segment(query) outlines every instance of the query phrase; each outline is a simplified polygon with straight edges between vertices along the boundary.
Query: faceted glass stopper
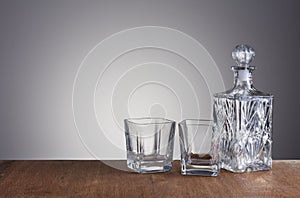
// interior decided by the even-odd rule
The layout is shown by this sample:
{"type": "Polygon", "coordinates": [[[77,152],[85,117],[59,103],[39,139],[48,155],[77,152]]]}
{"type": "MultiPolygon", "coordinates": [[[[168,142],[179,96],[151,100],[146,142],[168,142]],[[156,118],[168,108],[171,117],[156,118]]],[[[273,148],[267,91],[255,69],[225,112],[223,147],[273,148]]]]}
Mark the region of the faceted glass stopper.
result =
{"type": "Polygon", "coordinates": [[[254,58],[255,56],[255,52],[253,48],[248,45],[243,44],[241,45],[237,45],[233,51],[232,53],[232,57],[237,64],[238,66],[243,67],[248,67],[251,62],[254,58]]]}

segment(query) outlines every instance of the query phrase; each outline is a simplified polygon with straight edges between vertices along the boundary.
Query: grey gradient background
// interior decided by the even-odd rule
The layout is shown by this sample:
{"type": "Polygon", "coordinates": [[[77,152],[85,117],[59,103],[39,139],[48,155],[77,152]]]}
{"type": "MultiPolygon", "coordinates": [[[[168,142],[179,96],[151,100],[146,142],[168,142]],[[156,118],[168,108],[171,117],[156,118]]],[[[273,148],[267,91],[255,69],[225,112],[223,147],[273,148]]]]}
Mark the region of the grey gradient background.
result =
{"type": "Polygon", "coordinates": [[[267,0],[256,0],[252,1],[236,0],[221,1],[211,0],[203,1],[197,0],[121,1],[86,1],[68,0],[56,1],[44,0],[29,1],[2,0],[0,6],[0,63],[1,67],[0,78],[0,159],[88,159],[92,157],[85,148],[76,132],[73,121],[71,100],[74,77],[82,60],[91,49],[102,40],[114,33],[133,27],[151,25],[174,28],[186,33],[199,41],[209,52],[222,73],[226,88],[232,87],[233,76],[229,66],[234,64],[230,56],[232,48],[238,43],[248,43],[256,49],[257,55],[254,63],[258,68],[253,75],[256,88],[275,94],[273,141],[273,159],[291,159],[300,157],[299,130],[299,88],[300,80],[299,76],[300,16],[300,4],[298,0],[277,1],[267,0]]]}

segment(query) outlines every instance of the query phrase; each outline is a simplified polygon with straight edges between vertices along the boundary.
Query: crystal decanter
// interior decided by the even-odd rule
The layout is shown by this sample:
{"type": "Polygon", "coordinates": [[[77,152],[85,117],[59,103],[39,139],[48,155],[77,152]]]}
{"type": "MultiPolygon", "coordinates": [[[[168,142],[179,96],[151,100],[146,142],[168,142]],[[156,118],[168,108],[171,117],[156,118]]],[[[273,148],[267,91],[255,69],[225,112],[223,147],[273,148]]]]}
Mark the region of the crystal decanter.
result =
{"type": "Polygon", "coordinates": [[[247,172],[263,170],[270,170],[272,166],[271,150],[272,142],[272,123],[273,101],[273,95],[259,91],[253,86],[252,77],[252,73],[255,69],[255,67],[249,65],[253,59],[255,55],[253,48],[247,45],[239,45],[232,51],[232,57],[238,65],[236,66],[231,66],[234,73],[234,87],[227,91],[220,93],[214,94],[213,114],[214,120],[214,138],[218,138],[219,145],[219,156],[222,164],[222,168],[234,172],[247,172]]]}

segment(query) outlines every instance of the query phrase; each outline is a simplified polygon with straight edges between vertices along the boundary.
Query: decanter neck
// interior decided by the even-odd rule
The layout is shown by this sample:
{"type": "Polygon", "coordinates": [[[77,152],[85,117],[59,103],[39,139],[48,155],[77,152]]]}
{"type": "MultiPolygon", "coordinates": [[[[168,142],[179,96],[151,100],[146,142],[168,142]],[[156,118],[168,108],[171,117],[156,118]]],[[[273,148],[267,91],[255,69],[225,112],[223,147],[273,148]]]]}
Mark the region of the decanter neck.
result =
{"type": "Polygon", "coordinates": [[[232,69],[234,72],[234,87],[241,87],[250,89],[253,88],[252,73],[255,69],[255,67],[254,66],[246,67],[233,66],[232,69]]]}

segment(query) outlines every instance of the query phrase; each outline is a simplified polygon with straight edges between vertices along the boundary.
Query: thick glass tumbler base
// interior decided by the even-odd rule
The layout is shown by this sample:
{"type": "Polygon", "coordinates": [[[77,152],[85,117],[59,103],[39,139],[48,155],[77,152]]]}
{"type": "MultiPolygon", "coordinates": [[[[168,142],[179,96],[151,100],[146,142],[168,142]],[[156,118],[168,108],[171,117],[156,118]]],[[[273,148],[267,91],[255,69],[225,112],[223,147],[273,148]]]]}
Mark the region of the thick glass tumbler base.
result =
{"type": "Polygon", "coordinates": [[[181,174],[184,175],[192,175],[209,176],[218,176],[220,169],[218,164],[202,165],[193,165],[185,163],[182,163],[181,166],[181,174]]]}
{"type": "Polygon", "coordinates": [[[127,166],[135,172],[142,173],[147,173],[166,172],[171,171],[172,167],[172,160],[160,159],[156,158],[152,158],[152,159],[148,157],[148,159],[138,160],[140,159],[127,159],[127,166]]]}

